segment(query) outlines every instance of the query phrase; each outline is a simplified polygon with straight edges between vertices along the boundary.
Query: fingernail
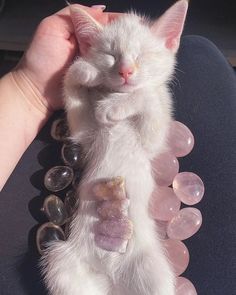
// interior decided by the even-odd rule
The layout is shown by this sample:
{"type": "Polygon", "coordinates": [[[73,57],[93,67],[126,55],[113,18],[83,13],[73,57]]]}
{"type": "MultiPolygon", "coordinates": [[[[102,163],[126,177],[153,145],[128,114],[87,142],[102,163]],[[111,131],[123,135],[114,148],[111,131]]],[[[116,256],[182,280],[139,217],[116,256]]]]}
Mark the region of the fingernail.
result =
{"type": "Polygon", "coordinates": [[[94,5],[90,7],[97,9],[101,9],[103,12],[106,8],[106,5],[94,5]]]}

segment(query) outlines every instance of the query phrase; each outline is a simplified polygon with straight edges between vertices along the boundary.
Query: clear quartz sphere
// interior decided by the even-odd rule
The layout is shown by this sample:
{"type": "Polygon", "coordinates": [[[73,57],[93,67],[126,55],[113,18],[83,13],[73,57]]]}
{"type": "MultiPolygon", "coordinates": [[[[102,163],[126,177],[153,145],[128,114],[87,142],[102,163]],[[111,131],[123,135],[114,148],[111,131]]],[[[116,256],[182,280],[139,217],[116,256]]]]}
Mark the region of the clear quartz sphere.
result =
{"type": "Polygon", "coordinates": [[[50,221],[53,223],[57,225],[64,225],[67,220],[67,212],[64,204],[62,200],[58,197],[54,195],[49,195],[44,201],[43,207],[43,211],[49,220],[50,221]]]}
{"type": "Polygon", "coordinates": [[[79,145],[72,143],[65,143],[62,148],[61,152],[62,158],[65,164],[70,166],[74,168],[75,169],[79,168],[81,164],[81,148],[79,145]]]}
{"type": "Polygon", "coordinates": [[[67,166],[57,166],[53,167],[49,170],[47,172],[44,179],[44,184],[46,188],[50,191],[55,192],[60,191],[69,186],[73,179],[74,174],[72,168],[71,168],[67,166]]]}
{"type": "Polygon", "coordinates": [[[47,243],[54,241],[58,241],[61,240],[65,241],[65,235],[63,231],[60,226],[58,226],[50,222],[46,223],[45,223],[38,228],[36,236],[36,242],[37,248],[40,254],[43,255],[45,250],[46,248],[47,250],[47,243]]]}
{"type": "Polygon", "coordinates": [[[66,140],[69,136],[70,135],[69,132],[68,124],[67,123],[66,118],[58,118],[60,119],[56,119],[52,124],[51,130],[51,134],[52,138],[58,141],[62,141],[66,140]]]}

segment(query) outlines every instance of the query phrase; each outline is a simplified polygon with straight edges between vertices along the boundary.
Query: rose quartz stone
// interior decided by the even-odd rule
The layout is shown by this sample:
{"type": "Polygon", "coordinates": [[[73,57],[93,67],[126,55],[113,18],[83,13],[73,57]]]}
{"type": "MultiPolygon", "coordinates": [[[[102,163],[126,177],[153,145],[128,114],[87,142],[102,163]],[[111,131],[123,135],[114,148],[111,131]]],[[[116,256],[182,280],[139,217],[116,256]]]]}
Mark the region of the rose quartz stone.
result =
{"type": "Polygon", "coordinates": [[[98,204],[97,211],[100,217],[104,219],[118,218],[122,218],[123,216],[127,216],[128,214],[129,203],[130,203],[129,199],[125,199],[123,200],[106,201],[100,202],[98,204]]]}
{"type": "Polygon", "coordinates": [[[167,256],[171,264],[176,275],[177,276],[181,275],[186,269],[189,263],[189,252],[187,248],[182,241],[168,239],[162,242],[165,248],[167,251],[167,256]]]}
{"type": "Polygon", "coordinates": [[[176,294],[174,295],[197,295],[197,292],[193,284],[187,279],[183,277],[178,277],[176,283],[176,294]]]}
{"type": "Polygon", "coordinates": [[[193,148],[194,144],[194,138],[192,133],[188,128],[188,127],[183,124],[182,123],[177,121],[173,121],[170,128],[169,135],[169,139],[168,141],[170,149],[175,156],[177,157],[181,157],[185,156],[190,153],[193,148]]]}
{"type": "Polygon", "coordinates": [[[199,229],[202,223],[202,217],[201,213],[198,209],[190,207],[188,208],[184,208],[179,211],[171,220],[168,225],[167,230],[168,237],[171,239],[178,240],[184,240],[190,237],[196,233],[199,229]]]}
{"type": "Polygon", "coordinates": [[[196,204],[201,201],[202,198],[204,194],[204,185],[200,177],[193,173],[189,172],[184,172],[177,174],[173,182],[173,189],[178,198],[185,204],[189,205],[193,205],[196,204]]]}
{"type": "Polygon", "coordinates": [[[103,235],[106,236],[117,238],[122,238],[120,239],[126,240],[130,239],[132,237],[133,229],[133,225],[131,221],[126,217],[122,217],[124,218],[117,219],[115,218],[103,220],[103,221],[98,223],[96,228],[98,233],[103,235]]]}
{"type": "Polygon", "coordinates": [[[159,186],[168,186],[172,183],[174,178],[177,174],[179,171],[179,163],[177,159],[172,153],[166,152],[156,158],[152,161],[153,172],[154,178],[156,182],[159,186]]]}
{"type": "Polygon", "coordinates": [[[167,221],[162,221],[156,220],[155,222],[156,226],[156,230],[158,237],[159,238],[163,240],[168,239],[167,233],[167,229],[168,223],[167,221]]]}
{"type": "Polygon", "coordinates": [[[120,238],[109,237],[101,234],[95,234],[95,242],[98,247],[105,250],[110,251],[122,253],[125,253],[128,244],[128,240],[124,240],[120,238]]]}
{"type": "Polygon", "coordinates": [[[150,201],[150,208],[151,216],[155,219],[164,221],[168,221],[172,219],[176,214],[179,211],[181,203],[180,201],[175,194],[172,188],[166,187],[156,187],[152,195],[152,197],[150,201]]]}

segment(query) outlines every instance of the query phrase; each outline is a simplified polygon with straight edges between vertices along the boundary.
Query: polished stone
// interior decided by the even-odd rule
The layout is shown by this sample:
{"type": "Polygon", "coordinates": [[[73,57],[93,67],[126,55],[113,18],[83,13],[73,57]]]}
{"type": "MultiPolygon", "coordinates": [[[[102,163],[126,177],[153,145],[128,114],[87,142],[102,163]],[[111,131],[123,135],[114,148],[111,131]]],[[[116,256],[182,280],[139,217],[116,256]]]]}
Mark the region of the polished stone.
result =
{"type": "Polygon", "coordinates": [[[76,198],[76,192],[75,190],[71,190],[67,192],[66,195],[64,202],[65,206],[68,216],[69,217],[71,217],[74,213],[75,212],[78,205],[78,200],[76,198]]]}
{"type": "Polygon", "coordinates": [[[196,204],[201,201],[202,198],[204,194],[204,186],[203,182],[199,176],[191,172],[184,172],[177,174],[173,182],[173,189],[178,198],[185,204],[189,205],[193,205],[196,204]]]}
{"type": "Polygon", "coordinates": [[[81,148],[79,145],[72,143],[65,143],[62,148],[61,153],[62,158],[65,164],[74,168],[75,169],[79,168],[82,164],[81,152],[81,148]]]}
{"type": "Polygon", "coordinates": [[[193,284],[187,279],[183,277],[178,277],[176,283],[176,295],[197,295],[197,292],[193,284]]]}
{"type": "Polygon", "coordinates": [[[123,199],[125,200],[121,200],[107,201],[99,202],[97,209],[97,211],[100,217],[104,218],[102,219],[115,218],[120,218],[128,214],[128,209],[130,201],[127,199],[123,199]]]}
{"type": "Polygon", "coordinates": [[[187,248],[182,241],[168,239],[163,241],[163,244],[166,250],[168,260],[169,260],[171,264],[176,275],[177,276],[181,275],[187,268],[189,263],[189,252],[187,248]]]}
{"type": "Polygon", "coordinates": [[[167,229],[167,233],[170,239],[179,240],[184,240],[190,237],[196,233],[199,229],[202,223],[202,216],[200,211],[196,208],[188,207],[190,208],[184,208],[179,211],[171,220],[168,225],[167,229]]]}
{"type": "Polygon", "coordinates": [[[67,212],[64,204],[60,198],[54,195],[49,195],[44,201],[43,207],[43,211],[49,220],[50,221],[55,224],[58,225],[64,225],[67,220],[67,212]]]}
{"type": "Polygon", "coordinates": [[[55,140],[59,141],[63,141],[67,140],[70,134],[69,135],[69,130],[67,122],[65,118],[60,118],[56,120],[55,120],[52,125],[51,130],[51,135],[55,140]]]}
{"type": "Polygon", "coordinates": [[[120,238],[109,237],[101,234],[96,234],[95,237],[95,241],[96,245],[100,248],[108,251],[117,252],[122,254],[126,252],[126,249],[128,244],[128,240],[124,240],[120,238]]]}
{"type": "Polygon", "coordinates": [[[46,188],[50,191],[55,192],[62,190],[68,186],[69,186],[73,179],[74,174],[72,168],[71,168],[67,166],[54,166],[56,167],[52,167],[46,174],[44,180],[44,184],[46,188]]]}
{"type": "Polygon", "coordinates": [[[61,240],[65,241],[65,235],[62,229],[58,226],[50,222],[42,224],[37,231],[36,238],[36,242],[37,248],[40,254],[43,255],[44,251],[47,249],[48,245],[48,243],[61,240]]]}
{"type": "Polygon", "coordinates": [[[152,166],[154,178],[156,182],[159,186],[168,186],[172,183],[174,178],[177,174],[179,171],[179,163],[177,159],[172,153],[168,152],[162,154],[155,158],[152,162],[152,166]]]}
{"type": "Polygon", "coordinates": [[[158,220],[167,221],[172,219],[176,214],[179,211],[181,203],[180,201],[175,194],[172,188],[166,187],[156,187],[152,195],[150,202],[150,212],[153,218],[158,220]]]}
{"type": "Polygon", "coordinates": [[[92,194],[93,192],[94,196],[98,201],[113,200],[125,199],[126,197],[125,186],[125,182],[123,178],[121,177],[118,177],[107,180],[102,180],[98,182],[94,185],[92,189],[92,194]]]}
{"type": "Polygon", "coordinates": [[[173,121],[171,124],[168,142],[171,152],[177,157],[181,157],[185,156],[191,152],[193,148],[194,144],[194,138],[192,133],[187,126],[186,126],[182,123],[177,121],[173,121]]]}

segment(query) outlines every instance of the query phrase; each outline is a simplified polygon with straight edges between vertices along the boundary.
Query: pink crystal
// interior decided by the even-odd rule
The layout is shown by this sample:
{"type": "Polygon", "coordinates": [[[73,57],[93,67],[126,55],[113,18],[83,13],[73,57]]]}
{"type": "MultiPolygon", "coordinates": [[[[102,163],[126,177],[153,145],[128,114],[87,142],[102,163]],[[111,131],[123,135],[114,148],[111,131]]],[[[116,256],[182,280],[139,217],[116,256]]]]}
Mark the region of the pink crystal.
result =
{"type": "Polygon", "coordinates": [[[171,220],[168,225],[167,230],[168,237],[171,239],[178,240],[184,240],[190,237],[196,233],[199,229],[202,223],[202,217],[201,213],[198,209],[190,207],[188,208],[184,208],[179,211],[171,220]]]}
{"type": "Polygon", "coordinates": [[[166,152],[154,159],[152,163],[153,170],[156,183],[161,186],[168,186],[172,183],[174,178],[177,174],[179,170],[179,163],[177,159],[172,153],[166,152]]]}
{"type": "Polygon", "coordinates": [[[120,238],[109,237],[101,234],[95,234],[95,241],[96,245],[100,248],[108,251],[112,251],[121,253],[125,253],[127,248],[128,240],[124,240],[120,238]]]}
{"type": "Polygon", "coordinates": [[[130,201],[127,199],[123,199],[125,200],[121,200],[107,201],[99,202],[97,209],[97,211],[100,217],[104,218],[102,219],[113,218],[120,218],[128,214],[128,209],[130,201]]]}
{"type": "Polygon", "coordinates": [[[162,242],[165,248],[167,251],[167,256],[171,264],[176,275],[177,276],[181,275],[186,269],[189,263],[189,252],[187,248],[182,241],[168,239],[162,242]]]}
{"type": "Polygon", "coordinates": [[[185,156],[190,153],[193,148],[194,144],[194,138],[192,133],[188,128],[188,127],[181,123],[177,121],[173,121],[171,124],[169,135],[169,141],[168,141],[170,149],[175,156],[177,157],[181,157],[185,156]]]}
{"type": "Polygon", "coordinates": [[[178,277],[176,283],[176,295],[197,295],[197,292],[193,284],[187,279],[183,277],[178,277]]]}
{"type": "Polygon", "coordinates": [[[133,231],[133,227],[132,222],[126,217],[124,217],[120,219],[114,219],[116,218],[110,219],[108,219],[98,223],[96,228],[98,233],[103,235],[116,238],[120,238],[124,240],[127,240],[131,238],[133,231]]]}
{"type": "Polygon", "coordinates": [[[193,205],[201,201],[202,198],[204,194],[204,185],[202,181],[199,176],[193,173],[189,172],[183,172],[178,174],[177,174],[173,182],[173,188],[175,193],[181,201],[185,204],[189,205],[193,205]]]}
{"type": "Polygon", "coordinates": [[[152,195],[152,197],[150,201],[150,211],[153,218],[158,220],[167,221],[173,218],[179,210],[180,208],[181,203],[180,201],[175,194],[172,188],[166,187],[156,187],[152,195]]]}
{"type": "Polygon", "coordinates": [[[157,220],[155,221],[156,227],[156,231],[158,235],[158,239],[159,238],[163,240],[167,239],[168,238],[167,234],[167,230],[168,222],[166,221],[161,221],[157,220]]]}

